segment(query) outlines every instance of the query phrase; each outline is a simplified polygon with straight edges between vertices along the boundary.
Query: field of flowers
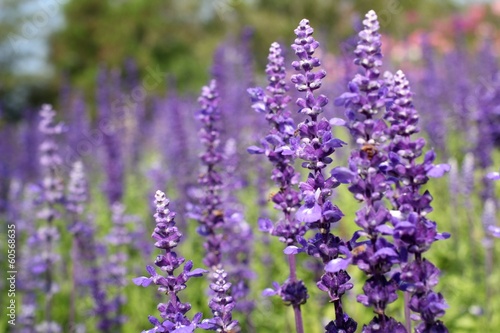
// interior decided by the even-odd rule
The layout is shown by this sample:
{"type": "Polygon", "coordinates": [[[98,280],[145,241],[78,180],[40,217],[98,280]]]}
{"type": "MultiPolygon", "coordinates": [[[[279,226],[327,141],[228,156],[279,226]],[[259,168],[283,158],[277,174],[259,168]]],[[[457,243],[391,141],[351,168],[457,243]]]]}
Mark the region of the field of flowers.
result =
{"type": "Polygon", "coordinates": [[[271,44],[268,55],[249,53],[249,33],[237,41],[222,43],[214,55],[211,78],[198,97],[176,92],[176,81],[152,65],[141,80],[134,61],[129,61],[122,72],[100,67],[94,99],[98,114],[93,115],[79,90],[62,89],[57,106],[41,105],[38,114],[16,125],[0,127],[2,250],[1,308],[0,332],[151,332],[295,332],[299,333],[384,332],[500,332],[500,245],[500,226],[497,222],[500,130],[500,66],[488,36],[471,48],[463,48],[460,39],[445,51],[436,49],[424,33],[418,45],[418,62],[394,62],[375,11],[369,11],[360,23],[358,34],[345,43],[341,58],[325,52],[314,35],[314,20],[302,19],[295,28],[295,39],[271,44]],[[255,57],[269,60],[264,73],[257,73],[253,66],[255,57]],[[152,91],[165,84],[168,94],[158,97],[152,91]]]}

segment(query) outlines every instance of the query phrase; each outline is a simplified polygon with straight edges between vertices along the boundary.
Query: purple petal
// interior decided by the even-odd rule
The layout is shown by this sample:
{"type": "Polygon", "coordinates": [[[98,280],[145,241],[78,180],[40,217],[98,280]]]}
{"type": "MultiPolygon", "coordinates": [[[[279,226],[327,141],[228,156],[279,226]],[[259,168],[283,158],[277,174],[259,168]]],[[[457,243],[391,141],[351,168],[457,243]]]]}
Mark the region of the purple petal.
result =
{"type": "Polygon", "coordinates": [[[199,312],[195,314],[192,321],[194,323],[199,323],[201,321],[203,314],[200,312],[199,312]]]}
{"type": "Polygon", "coordinates": [[[206,319],[199,324],[198,323],[198,328],[204,329],[205,330],[209,330],[213,328],[214,327],[214,323],[210,320],[206,319]]]}
{"type": "Polygon", "coordinates": [[[447,239],[451,237],[451,234],[446,232],[442,232],[444,233],[437,233],[435,237],[435,240],[443,240],[447,239]]]}
{"type": "Polygon", "coordinates": [[[251,154],[261,154],[265,151],[261,148],[256,146],[251,146],[247,148],[247,152],[251,154]]]}
{"type": "Polygon", "coordinates": [[[396,252],[393,249],[385,247],[377,251],[376,252],[374,255],[376,257],[382,256],[386,256],[397,257],[398,256],[396,252]]]}
{"type": "Polygon", "coordinates": [[[434,165],[431,169],[427,171],[427,176],[434,178],[438,178],[443,176],[446,173],[450,171],[450,165],[448,164],[437,164],[439,165],[434,165]]]}
{"type": "Polygon", "coordinates": [[[296,219],[299,221],[307,223],[312,223],[317,221],[321,219],[322,213],[321,205],[320,207],[316,202],[312,207],[308,207],[308,205],[304,205],[300,207],[296,213],[296,219]]]}
{"type": "Polygon", "coordinates": [[[393,235],[393,228],[392,228],[385,224],[381,225],[380,225],[375,229],[382,234],[387,235],[393,235]]]}
{"type": "Polygon", "coordinates": [[[152,266],[148,265],[147,264],[146,269],[151,276],[153,276],[157,275],[156,271],[155,270],[152,266]]]}
{"type": "Polygon", "coordinates": [[[143,276],[135,278],[132,280],[134,284],[139,286],[146,287],[151,284],[152,280],[152,278],[148,278],[143,276]]]}
{"type": "Polygon", "coordinates": [[[172,333],[190,333],[194,332],[195,326],[194,328],[191,324],[190,326],[186,326],[175,329],[172,333]]]}
{"type": "Polygon", "coordinates": [[[491,235],[495,237],[500,238],[500,227],[494,226],[490,226],[492,225],[488,226],[488,231],[491,235]]]}
{"type": "Polygon", "coordinates": [[[186,274],[187,276],[192,277],[197,277],[201,276],[209,271],[199,268],[197,268],[192,271],[186,274]]]}
{"type": "Polygon", "coordinates": [[[325,271],[333,273],[338,272],[347,268],[351,262],[351,259],[337,258],[332,260],[325,266],[325,271]]]}
{"type": "Polygon", "coordinates": [[[500,180],[500,173],[498,172],[489,172],[486,176],[486,178],[493,181],[500,180]]]}
{"type": "Polygon", "coordinates": [[[267,288],[263,290],[262,295],[262,296],[267,297],[273,296],[277,294],[277,291],[273,289],[269,288],[267,288]]]}
{"type": "Polygon", "coordinates": [[[259,230],[263,232],[269,232],[272,230],[273,226],[273,224],[271,220],[266,218],[259,218],[258,221],[259,230]]]}
{"type": "Polygon", "coordinates": [[[300,252],[298,247],[296,246],[290,245],[285,248],[283,252],[288,255],[293,254],[298,254],[300,252]]]}
{"type": "Polygon", "coordinates": [[[354,172],[345,167],[336,167],[330,171],[331,175],[341,183],[346,184],[350,183],[354,178],[355,176],[354,172]]]}
{"type": "Polygon", "coordinates": [[[295,151],[286,146],[282,146],[284,147],[280,147],[281,154],[285,156],[289,156],[294,154],[295,152],[295,151]]]}
{"type": "Polygon", "coordinates": [[[341,118],[331,118],[329,121],[330,125],[333,126],[345,126],[346,122],[346,121],[341,118]]]}

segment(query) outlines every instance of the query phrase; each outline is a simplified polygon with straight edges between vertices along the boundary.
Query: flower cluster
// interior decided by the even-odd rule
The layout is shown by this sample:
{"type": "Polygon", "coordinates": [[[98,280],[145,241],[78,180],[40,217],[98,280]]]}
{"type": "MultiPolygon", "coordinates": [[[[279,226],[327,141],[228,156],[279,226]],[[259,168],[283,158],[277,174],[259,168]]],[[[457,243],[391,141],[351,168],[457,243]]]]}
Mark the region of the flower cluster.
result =
{"type": "Polygon", "coordinates": [[[250,265],[251,260],[254,254],[253,251],[254,242],[252,226],[248,223],[243,212],[244,208],[236,195],[238,191],[242,188],[244,183],[238,172],[239,159],[237,146],[235,139],[228,139],[225,144],[223,155],[225,163],[225,169],[223,173],[224,182],[224,186],[221,197],[224,204],[224,225],[223,232],[225,235],[225,240],[221,245],[221,249],[224,254],[224,260],[227,265],[226,271],[230,277],[232,284],[232,295],[236,303],[235,310],[245,314],[248,321],[254,308],[256,303],[250,299],[250,280],[256,277],[250,265]]]}
{"type": "Polygon", "coordinates": [[[267,88],[268,96],[261,87],[251,88],[248,91],[251,96],[254,110],[265,114],[271,128],[270,132],[262,141],[262,147],[251,146],[247,150],[253,154],[265,154],[274,166],[271,177],[279,187],[279,191],[271,197],[275,204],[275,208],[282,211],[284,216],[274,227],[269,220],[261,220],[261,229],[269,232],[287,245],[295,244],[297,237],[305,234],[306,228],[293,218],[293,213],[300,207],[300,193],[293,187],[298,183],[299,175],[294,169],[293,164],[295,157],[289,148],[294,138],[295,125],[289,111],[285,108],[291,98],[286,94],[289,88],[285,81],[285,66],[281,48],[278,43],[273,43],[270,49],[269,62],[266,68],[266,72],[269,84],[267,88]]]}
{"type": "Polygon", "coordinates": [[[184,265],[184,270],[177,275],[174,272],[185,262],[185,258],[178,255],[174,250],[180,242],[182,235],[176,227],[175,219],[175,213],[169,210],[169,201],[161,191],[157,191],[155,195],[156,212],[155,216],[156,224],[152,237],[155,241],[155,246],[160,249],[165,250],[163,254],[157,256],[155,263],[166,275],[164,276],[157,274],[154,268],[151,265],[146,267],[150,277],[140,277],[133,279],[134,284],[146,287],[152,283],[158,286],[158,291],[170,296],[169,300],[166,304],[160,303],[158,307],[162,321],[150,315],[148,320],[156,327],[145,332],[149,333],[164,332],[179,332],[188,333],[193,332],[198,325],[201,319],[201,313],[196,314],[191,321],[185,314],[191,309],[190,303],[182,303],[177,295],[178,293],[186,288],[186,282],[192,277],[198,277],[203,275],[206,271],[198,268],[193,270],[193,261],[187,261],[184,265]]]}
{"type": "Polygon", "coordinates": [[[82,161],[78,161],[73,164],[68,185],[68,193],[66,201],[66,210],[71,214],[73,222],[70,229],[74,236],[73,251],[77,253],[72,257],[73,265],[79,264],[82,266],[77,269],[73,268],[73,279],[75,283],[77,278],[82,285],[88,287],[94,300],[94,304],[92,312],[98,319],[97,328],[101,331],[106,333],[115,331],[117,322],[114,318],[113,304],[108,301],[107,296],[104,274],[98,261],[98,257],[100,253],[97,242],[95,238],[95,230],[91,220],[82,216],[88,198],[87,181],[82,161]]]}
{"type": "Polygon", "coordinates": [[[206,168],[204,172],[199,178],[198,182],[204,189],[204,195],[196,211],[191,212],[191,217],[196,218],[200,224],[198,228],[198,233],[206,238],[204,245],[206,253],[204,260],[204,264],[208,267],[217,267],[221,262],[222,255],[221,250],[221,244],[223,235],[220,232],[224,226],[224,214],[221,201],[220,192],[222,185],[222,179],[216,168],[223,158],[219,148],[220,144],[220,133],[217,127],[217,122],[220,118],[220,113],[218,109],[218,94],[216,90],[216,81],[212,80],[208,86],[204,86],[199,101],[201,108],[197,116],[198,120],[202,123],[202,127],[199,133],[201,142],[205,146],[205,150],[200,157],[202,162],[206,168]]]}
{"type": "Polygon", "coordinates": [[[122,312],[122,308],[126,301],[123,289],[127,284],[126,278],[127,270],[127,263],[129,259],[126,247],[132,240],[132,236],[127,227],[128,222],[125,213],[125,206],[119,202],[114,202],[111,206],[111,219],[113,226],[106,238],[107,246],[108,251],[106,261],[108,268],[106,272],[109,281],[108,288],[108,292],[110,295],[109,310],[115,313],[113,317],[115,328],[118,330],[126,320],[122,312]]]}
{"type": "Polygon", "coordinates": [[[104,188],[109,204],[122,201],[124,189],[124,183],[125,165],[123,155],[123,149],[121,141],[122,127],[124,124],[123,119],[125,112],[120,91],[120,80],[118,72],[113,72],[110,79],[108,73],[104,68],[100,68],[97,80],[98,89],[96,98],[100,123],[106,126],[102,138],[105,151],[105,170],[107,179],[104,188]]]}
{"type": "Polygon", "coordinates": [[[402,71],[398,71],[395,75],[387,73],[386,78],[388,85],[390,101],[386,118],[390,124],[390,134],[391,140],[387,148],[389,155],[387,173],[395,183],[395,187],[392,199],[394,207],[399,213],[392,218],[394,238],[399,251],[405,259],[401,264],[401,282],[404,290],[412,295],[409,304],[410,309],[416,313],[411,317],[422,322],[415,328],[419,332],[447,332],[446,326],[437,318],[443,316],[447,306],[441,294],[433,291],[438,282],[439,269],[422,256],[436,240],[448,238],[449,234],[439,234],[436,229],[436,223],[428,219],[426,214],[433,210],[430,204],[433,198],[428,191],[420,193],[421,187],[427,183],[430,177],[439,177],[449,170],[449,165],[434,165],[435,154],[432,150],[426,153],[422,163],[417,163],[417,158],[421,156],[425,141],[422,137],[412,141],[410,136],[419,131],[418,124],[418,115],[413,106],[409,83],[402,71]]]}
{"type": "Polygon", "coordinates": [[[359,42],[354,52],[356,56],[355,64],[361,67],[361,70],[348,85],[349,91],[341,95],[336,102],[347,107],[348,127],[358,147],[353,150],[349,158],[349,168],[354,176],[349,189],[356,199],[364,203],[362,207],[356,214],[355,222],[361,229],[354,234],[351,244],[355,251],[351,261],[367,274],[368,278],[363,288],[364,294],[357,297],[357,301],[368,307],[373,307],[376,315],[370,323],[363,328],[363,332],[405,332],[405,327],[386,314],[387,305],[396,300],[398,287],[397,275],[388,276],[392,267],[399,264],[399,255],[395,247],[386,236],[390,235],[387,224],[390,220],[390,214],[382,200],[390,187],[384,171],[384,165],[387,160],[387,153],[381,148],[387,139],[387,127],[381,115],[385,108],[386,98],[383,87],[384,82],[380,77],[380,68],[382,64],[382,57],[378,18],[374,11],[369,11],[363,21],[364,28],[359,34],[359,42]],[[358,242],[359,237],[367,238],[358,242]]]}
{"type": "MultiPolygon", "coordinates": [[[[298,124],[296,132],[299,138],[292,143],[291,148],[295,153],[297,157],[303,160],[302,167],[308,169],[309,173],[306,181],[299,184],[304,203],[297,211],[295,217],[298,221],[306,223],[309,228],[318,228],[319,232],[308,242],[301,241],[302,249],[298,251],[306,251],[310,255],[321,259],[326,264],[340,255],[348,251],[343,241],[338,237],[330,233],[331,226],[342,218],[343,214],[337,206],[333,205],[329,198],[332,194],[332,190],[344,182],[344,168],[334,168],[330,173],[330,177],[324,175],[323,170],[333,161],[330,155],[334,153],[335,149],[342,147],[346,143],[333,137],[330,122],[325,118],[318,119],[328,101],[327,97],[321,94],[316,97],[313,92],[321,87],[322,80],[326,75],[325,70],[314,70],[320,66],[320,60],[313,55],[319,44],[312,35],[314,30],[309,24],[309,20],[303,19],[295,30],[296,38],[292,48],[299,59],[291,63],[294,69],[300,73],[293,75],[291,79],[298,91],[305,93],[305,98],[301,97],[297,99],[296,103],[299,107],[299,113],[309,116],[306,120],[298,124]]],[[[341,300],[346,291],[352,288],[349,275],[342,270],[337,272],[325,272],[318,284],[319,288],[328,293],[335,307],[336,319],[329,324],[329,331],[337,331],[355,332],[357,325],[351,318],[344,313],[341,300]]],[[[289,246],[284,252],[291,255],[297,251],[293,246],[289,246]]]]}
{"type": "Polygon", "coordinates": [[[42,186],[44,206],[37,216],[40,219],[45,221],[46,225],[40,227],[30,240],[31,244],[37,247],[40,254],[34,258],[34,263],[39,262],[39,267],[38,274],[44,275],[44,283],[43,292],[45,296],[45,317],[43,322],[36,327],[53,327],[55,330],[60,329],[58,324],[52,321],[52,300],[54,295],[58,289],[53,272],[55,263],[59,260],[59,256],[55,250],[57,241],[60,237],[58,229],[54,224],[56,219],[61,215],[56,208],[57,205],[62,203],[64,199],[64,185],[60,173],[60,168],[62,164],[62,160],[59,154],[59,149],[56,139],[64,130],[62,123],[55,123],[55,118],[56,114],[50,105],[44,104],[40,112],[40,117],[39,130],[44,138],[39,148],[40,152],[40,163],[45,173],[42,186]]]}
{"type": "MultiPolygon", "coordinates": [[[[260,219],[259,224],[261,230],[279,238],[286,246],[297,244],[297,239],[304,236],[307,227],[294,218],[294,214],[300,206],[300,193],[295,187],[298,182],[299,175],[295,170],[293,164],[296,157],[289,148],[292,141],[296,141],[294,135],[295,125],[287,106],[290,98],[287,94],[289,88],[285,80],[286,76],[284,58],[279,43],[273,43],[270,48],[266,70],[267,77],[269,84],[267,88],[268,94],[260,87],[247,89],[252,99],[252,106],[257,112],[264,113],[271,128],[268,134],[262,142],[262,147],[249,147],[248,152],[255,154],[265,154],[274,166],[271,177],[280,188],[272,197],[276,209],[282,211],[283,215],[275,225],[268,219],[260,219]]],[[[285,303],[294,307],[296,319],[297,332],[303,332],[302,321],[300,310],[300,305],[305,303],[308,297],[307,290],[303,282],[296,277],[296,264],[294,255],[289,253],[288,259],[290,271],[289,278],[282,286],[276,285],[274,290],[265,290],[266,295],[278,294],[285,303]]]]}
{"type": "Polygon", "coordinates": [[[232,311],[236,304],[230,294],[231,283],[227,281],[227,273],[219,267],[210,273],[212,282],[209,287],[215,294],[208,304],[214,316],[212,319],[203,320],[199,327],[207,330],[211,330],[222,333],[228,333],[235,332],[239,327],[238,321],[232,319],[232,311]]]}

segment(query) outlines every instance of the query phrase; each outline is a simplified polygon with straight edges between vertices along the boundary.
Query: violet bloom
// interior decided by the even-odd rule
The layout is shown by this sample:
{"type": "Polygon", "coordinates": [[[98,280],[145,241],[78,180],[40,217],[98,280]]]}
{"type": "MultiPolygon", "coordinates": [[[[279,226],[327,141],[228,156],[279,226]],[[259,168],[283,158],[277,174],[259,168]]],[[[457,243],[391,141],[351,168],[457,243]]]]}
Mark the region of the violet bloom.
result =
{"type": "MultiPolygon", "coordinates": [[[[220,119],[220,112],[218,108],[219,99],[216,87],[216,81],[212,80],[209,85],[202,88],[202,93],[198,101],[201,105],[201,109],[197,115],[197,117],[203,125],[199,133],[202,144],[205,146],[205,150],[201,155],[201,161],[206,167],[203,174],[199,178],[199,184],[204,190],[204,195],[201,199],[199,205],[192,211],[190,215],[198,220],[200,224],[198,231],[202,236],[207,237],[204,245],[206,253],[205,252],[204,264],[211,268],[212,272],[222,269],[222,243],[225,230],[228,226],[225,220],[225,212],[222,204],[221,189],[223,184],[221,175],[217,170],[223,158],[220,148],[220,131],[218,127],[218,123],[220,119]]],[[[214,311],[214,319],[219,317],[214,311]]],[[[230,325],[226,322],[220,329],[226,325],[230,325]]],[[[216,273],[212,278],[217,279],[216,273]]],[[[211,283],[218,283],[214,279],[211,283]]],[[[216,300],[216,295],[212,301],[216,300]]]]}
{"type": "Polygon", "coordinates": [[[127,228],[128,220],[124,213],[125,209],[124,205],[116,201],[111,207],[112,218],[111,218],[113,226],[106,238],[110,251],[107,258],[107,277],[109,280],[108,289],[114,296],[109,302],[115,314],[113,318],[116,331],[121,331],[122,326],[126,319],[122,312],[123,305],[127,302],[122,289],[127,285],[126,277],[127,271],[127,263],[129,259],[127,251],[127,247],[131,244],[132,236],[127,228]]]}
{"type": "Polygon", "coordinates": [[[59,154],[59,148],[56,139],[63,131],[63,124],[54,122],[56,114],[50,105],[44,104],[40,112],[41,120],[40,119],[39,130],[43,136],[43,140],[40,146],[40,163],[44,172],[43,187],[43,195],[44,207],[38,214],[38,218],[45,221],[45,225],[39,227],[35,235],[31,238],[29,242],[38,247],[39,259],[34,258],[34,262],[41,262],[39,273],[44,276],[44,282],[43,293],[45,297],[45,306],[44,321],[38,326],[56,330],[60,326],[52,321],[52,303],[53,297],[58,289],[53,272],[54,267],[60,256],[55,252],[55,248],[60,235],[58,229],[55,225],[55,221],[60,215],[56,207],[58,204],[62,203],[64,187],[60,172],[62,160],[59,154]]]}
{"type": "Polygon", "coordinates": [[[209,306],[214,316],[212,319],[206,319],[202,321],[199,327],[206,330],[210,330],[222,333],[229,333],[234,332],[239,328],[238,321],[232,319],[232,311],[236,304],[230,294],[231,284],[227,280],[227,273],[219,267],[210,274],[212,282],[210,288],[214,294],[213,298],[209,301],[209,306]]]}
{"type": "Polygon", "coordinates": [[[202,144],[205,146],[205,150],[201,157],[202,163],[205,167],[204,173],[199,177],[198,184],[204,188],[204,195],[196,209],[191,212],[190,216],[197,219],[201,225],[198,228],[198,233],[206,238],[204,245],[206,253],[204,260],[204,264],[208,267],[217,267],[221,262],[221,244],[223,235],[221,232],[224,226],[224,214],[220,194],[220,190],[222,186],[222,178],[217,170],[218,166],[222,160],[222,155],[220,151],[220,133],[217,127],[217,123],[220,118],[220,113],[218,109],[218,94],[216,90],[216,81],[212,80],[209,86],[204,86],[199,101],[202,107],[197,116],[203,126],[199,133],[202,144]]]}
{"type": "MultiPolygon", "coordinates": [[[[19,325],[18,333],[31,333],[35,331],[36,317],[36,309],[39,308],[37,301],[37,290],[43,290],[44,281],[41,276],[45,267],[42,256],[33,256],[33,244],[29,242],[36,238],[32,237],[28,242],[22,243],[20,247],[19,256],[16,260],[19,272],[16,283],[16,288],[22,295],[22,303],[17,317],[16,324],[19,325]]],[[[43,202],[41,196],[43,189],[35,185],[27,184],[19,195],[12,195],[9,201],[12,203],[10,220],[16,221],[16,228],[17,232],[16,237],[21,237],[36,234],[35,223],[35,218],[32,213],[36,210],[38,205],[43,202]]],[[[15,188],[22,185],[12,181],[10,189],[11,192],[17,192],[15,188]]]]}
{"type": "Polygon", "coordinates": [[[143,332],[148,333],[164,332],[181,333],[191,333],[197,328],[201,319],[201,313],[196,314],[191,321],[185,314],[191,309],[190,303],[182,303],[177,294],[186,288],[186,283],[190,278],[202,276],[206,271],[200,268],[192,270],[194,262],[190,261],[186,262],[182,271],[176,273],[176,270],[182,266],[185,261],[183,257],[178,255],[174,250],[180,242],[182,235],[176,227],[175,218],[176,213],[169,210],[169,201],[163,192],[157,191],[155,195],[156,211],[155,217],[156,225],[152,237],[155,241],[154,245],[158,248],[164,250],[163,254],[157,256],[155,264],[166,276],[159,275],[153,267],[148,265],[146,268],[150,276],[148,277],[140,277],[133,279],[134,284],[146,287],[152,283],[158,286],[158,291],[170,297],[167,303],[160,303],[157,308],[160,313],[161,320],[149,315],[149,320],[155,327],[143,332]]]}
{"type": "Polygon", "coordinates": [[[65,204],[66,210],[69,214],[72,225],[70,230],[73,234],[73,239],[71,251],[72,270],[71,275],[72,288],[70,302],[70,326],[73,327],[76,323],[76,294],[81,284],[81,279],[82,263],[80,259],[82,256],[82,252],[86,249],[79,248],[77,240],[78,235],[76,232],[79,228],[79,224],[81,224],[82,216],[88,198],[87,191],[87,183],[82,162],[77,160],[73,165],[70,174],[70,179],[68,185],[68,192],[65,204]]]}
{"type": "Polygon", "coordinates": [[[364,203],[363,207],[356,213],[355,223],[362,229],[356,232],[351,242],[356,251],[351,260],[368,276],[363,288],[364,295],[358,295],[357,300],[365,306],[374,308],[376,315],[368,325],[363,327],[363,332],[406,332],[404,326],[386,314],[386,307],[397,299],[398,284],[394,276],[387,276],[392,267],[399,263],[399,256],[394,245],[386,237],[389,233],[386,223],[390,221],[390,215],[382,200],[389,187],[382,169],[388,155],[380,148],[387,138],[387,128],[381,114],[385,108],[385,100],[383,82],[380,78],[380,68],[382,64],[381,41],[378,18],[374,11],[369,11],[363,21],[364,28],[359,34],[360,39],[354,52],[356,56],[354,63],[360,67],[360,71],[348,85],[349,90],[338,98],[337,103],[345,105],[349,131],[358,145],[349,158],[349,168],[354,176],[349,189],[356,199],[364,203]],[[366,241],[356,242],[359,237],[367,237],[366,241]]]}
{"type": "Polygon", "coordinates": [[[70,174],[70,179],[68,185],[68,193],[65,204],[66,206],[66,210],[73,215],[73,220],[78,220],[81,216],[85,208],[85,205],[88,200],[87,183],[83,165],[82,161],[78,161],[73,164],[70,174]]]}
{"type": "Polygon", "coordinates": [[[124,190],[124,169],[123,148],[120,139],[120,135],[124,111],[119,94],[120,81],[117,73],[113,73],[111,80],[109,80],[106,70],[101,68],[99,71],[97,84],[98,88],[96,97],[98,110],[99,122],[103,132],[103,144],[105,152],[104,165],[106,176],[105,190],[109,203],[121,202],[124,190]],[[114,86],[114,90],[108,88],[114,86]]]}
{"type": "Polygon", "coordinates": [[[393,77],[389,72],[386,76],[392,101],[386,116],[391,126],[389,132],[392,140],[386,148],[389,154],[389,160],[387,171],[395,185],[393,196],[392,200],[398,213],[394,215],[392,222],[394,226],[394,239],[400,253],[404,254],[401,264],[401,282],[402,289],[410,294],[409,307],[414,313],[411,319],[420,321],[415,330],[420,333],[441,332],[449,332],[438,318],[444,315],[447,306],[441,294],[434,292],[433,288],[437,285],[440,271],[429,261],[422,256],[435,241],[449,237],[449,234],[441,234],[436,231],[436,223],[427,218],[427,213],[433,210],[430,205],[432,197],[428,191],[421,193],[420,188],[427,183],[430,177],[439,177],[449,170],[449,165],[432,165],[435,155],[432,150],[426,153],[422,163],[418,163],[417,159],[421,156],[425,141],[422,137],[412,141],[411,135],[419,131],[418,122],[418,114],[414,108],[409,84],[403,72],[399,71],[393,77]]]}
{"type": "MultiPolygon", "coordinates": [[[[295,217],[298,221],[306,223],[310,229],[315,228],[320,230],[308,243],[302,242],[303,247],[301,251],[305,251],[310,255],[321,259],[326,264],[340,255],[348,251],[343,241],[338,237],[330,233],[331,226],[340,220],[343,215],[339,208],[329,200],[333,189],[342,183],[343,179],[336,178],[343,174],[339,168],[333,169],[330,176],[325,175],[323,171],[333,161],[330,156],[337,149],[346,144],[342,141],[333,137],[330,122],[325,118],[318,119],[328,101],[327,97],[321,94],[315,97],[314,91],[321,87],[322,80],[326,75],[325,70],[314,70],[320,66],[320,60],[313,55],[319,44],[312,35],[313,31],[308,20],[303,19],[295,31],[297,37],[292,47],[299,59],[291,63],[298,74],[293,75],[291,79],[298,91],[305,93],[305,98],[301,97],[297,99],[296,103],[299,107],[299,113],[310,117],[298,124],[296,132],[299,139],[292,142],[291,149],[295,151],[296,156],[303,160],[302,167],[308,169],[309,173],[306,181],[299,184],[304,203],[296,212],[295,217]]],[[[335,272],[326,272],[317,284],[320,290],[327,292],[335,308],[336,319],[328,325],[330,332],[355,332],[357,325],[350,317],[345,314],[342,305],[342,297],[346,291],[350,290],[353,286],[349,281],[350,277],[345,270],[335,272]]],[[[286,249],[286,254],[297,252],[292,245],[286,249]]]]}
{"type": "Polygon", "coordinates": [[[225,256],[225,261],[228,265],[227,272],[233,285],[232,294],[237,305],[235,309],[245,315],[248,321],[255,306],[254,302],[249,299],[250,289],[250,281],[255,275],[250,266],[250,260],[253,255],[253,245],[254,241],[252,228],[246,220],[242,212],[243,208],[236,195],[237,191],[244,186],[238,171],[238,151],[235,140],[231,139],[226,142],[224,149],[224,154],[225,166],[223,176],[225,180],[225,185],[222,192],[222,200],[225,204],[224,215],[224,228],[225,240],[221,245],[221,249],[225,256]]]}
{"type": "MultiPolygon", "coordinates": [[[[267,88],[268,94],[260,87],[247,89],[252,99],[254,110],[260,113],[264,113],[271,129],[267,135],[262,141],[261,147],[249,147],[248,151],[252,154],[265,154],[274,167],[271,177],[279,187],[279,191],[271,197],[276,209],[283,212],[283,215],[275,225],[268,219],[260,219],[259,223],[262,231],[268,232],[287,245],[298,245],[297,239],[305,235],[306,227],[295,218],[294,214],[300,206],[300,192],[295,188],[300,176],[295,170],[293,165],[295,157],[290,151],[289,147],[294,139],[295,124],[287,107],[290,98],[287,93],[289,88],[285,81],[286,77],[285,66],[281,48],[278,43],[273,43],[270,48],[266,72],[269,84],[267,88]]],[[[294,309],[297,332],[303,332],[302,316],[300,310],[300,305],[305,303],[308,297],[307,290],[303,282],[296,277],[296,263],[294,254],[288,254],[289,270],[288,280],[282,285],[276,285],[274,290],[266,289],[265,295],[278,294],[287,305],[292,305],[294,309]]]]}
{"type": "MultiPolygon", "coordinates": [[[[78,270],[74,269],[72,273],[74,284],[73,288],[76,289],[77,282],[81,285],[87,287],[94,300],[94,304],[92,312],[98,319],[97,328],[101,332],[116,332],[116,321],[112,319],[115,315],[111,305],[107,299],[106,286],[98,258],[99,253],[95,238],[95,230],[91,220],[82,216],[88,197],[87,182],[82,162],[78,161],[74,163],[70,176],[70,180],[68,186],[68,193],[66,203],[66,209],[70,214],[72,220],[72,224],[70,230],[74,236],[74,240],[72,254],[73,266],[80,264],[78,270]]],[[[72,291],[72,302],[76,302],[76,294],[72,291]]],[[[73,316],[71,325],[76,320],[73,316]]]]}

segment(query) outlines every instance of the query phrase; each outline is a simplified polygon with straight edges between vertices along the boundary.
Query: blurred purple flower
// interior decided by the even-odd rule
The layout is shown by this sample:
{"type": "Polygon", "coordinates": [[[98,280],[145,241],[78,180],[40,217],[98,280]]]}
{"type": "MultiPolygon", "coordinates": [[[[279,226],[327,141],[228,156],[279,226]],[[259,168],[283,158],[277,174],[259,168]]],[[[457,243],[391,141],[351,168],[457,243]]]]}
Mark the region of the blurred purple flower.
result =
{"type": "Polygon", "coordinates": [[[176,294],[185,289],[187,281],[192,277],[199,277],[208,271],[201,269],[193,269],[193,265],[192,261],[187,261],[184,265],[183,271],[176,275],[176,271],[185,262],[185,258],[178,255],[174,250],[179,243],[182,235],[177,229],[175,221],[175,213],[169,210],[169,201],[161,191],[157,191],[155,195],[156,211],[155,217],[156,225],[152,237],[155,241],[155,246],[160,249],[164,250],[164,253],[156,257],[155,264],[166,276],[157,274],[154,268],[148,265],[145,269],[149,272],[149,277],[144,276],[133,279],[134,284],[145,287],[152,283],[158,287],[158,291],[171,297],[166,304],[161,303],[157,306],[163,321],[149,315],[149,321],[156,327],[146,332],[193,332],[198,325],[201,319],[201,314],[196,314],[192,320],[187,318],[186,314],[191,308],[190,303],[182,303],[176,294]]]}

